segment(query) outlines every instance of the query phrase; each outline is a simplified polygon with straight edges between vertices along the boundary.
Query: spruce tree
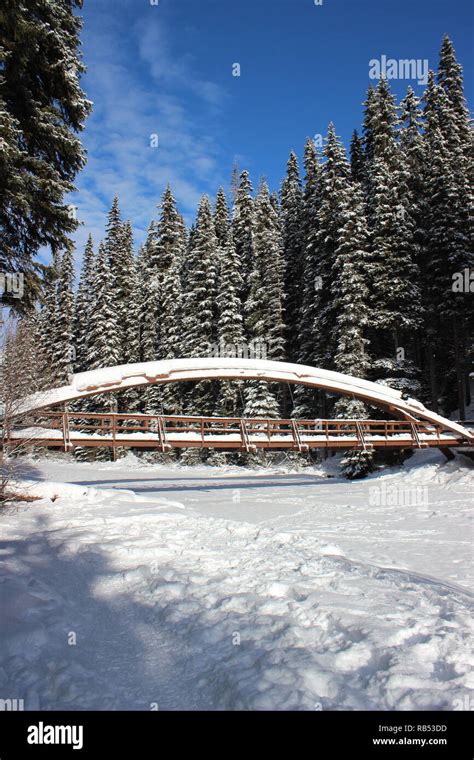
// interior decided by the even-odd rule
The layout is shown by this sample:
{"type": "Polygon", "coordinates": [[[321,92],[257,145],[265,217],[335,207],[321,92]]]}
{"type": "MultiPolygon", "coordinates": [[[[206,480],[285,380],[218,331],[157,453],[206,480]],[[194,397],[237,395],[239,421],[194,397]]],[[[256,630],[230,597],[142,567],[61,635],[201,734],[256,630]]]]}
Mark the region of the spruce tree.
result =
{"type": "MultiPolygon", "coordinates": [[[[474,255],[472,243],[472,221],[474,170],[473,140],[470,115],[465,100],[462,67],[457,61],[453,44],[446,34],[441,49],[437,80],[447,97],[449,105],[449,118],[444,121],[443,127],[449,141],[455,179],[458,190],[453,224],[456,228],[456,252],[450,256],[450,262],[455,274],[474,267],[474,255]]],[[[465,419],[465,407],[471,402],[469,377],[471,366],[470,358],[474,325],[474,311],[467,293],[453,297],[451,289],[451,298],[448,305],[448,311],[451,323],[454,352],[453,363],[455,370],[455,383],[457,393],[450,398],[446,398],[446,406],[451,412],[453,404],[458,407],[461,419],[465,419]]]]}
{"type": "MultiPolygon", "coordinates": [[[[169,185],[161,200],[159,221],[150,225],[146,242],[140,256],[139,273],[140,283],[140,353],[142,361],[153,361],[165,359],[179,358],[183,354],[182,335],[182,300],[181,271],[186,243],[184,233],[184,224],[169,185]]],[[[158,413],[173,414],[179,413],[181,408],[181,394],[178,386],[173,384],[163,386],[155,385],[147,390],[145,408],[148,413],[158,413]]]]}
{"type": "Polygon", "coordinates": [[[281,193],[281,213],[286,304],[285,320],[286,324],[286,353],[289,361],[297,361],[300,353],[299,342],[299,335],[301,320],[301,295],[303,287],[304,261],[303,214],[303,195],[296,154],[292,150],[287,165],[287,175],[282,184],[281,193]]]}
{"type": "Polygon", "coordinates": [[[350,167],[342,144],[336,134],[334,125],[330,123],[323,153],[325,160],[322,168],[320,205],[317,214],[317,234],[316,241],[318,253],[317,264],[317,274],[319,286],[316,290],[310,314],[313,333],[312,337],[313,347],[312,359],[315,365],[327,369],[332,369],[335,350],[335,335],[336,313],[332,291],[336,253],[339,241],[339,232],[341,225],[341,196],[344,192],[350,177],[350,167]]]}
{"type": "Polygon", "coordinates": [[[145,242],[140,250],[138,258],[139,304],[140,350],[140,361],[153,361],[157,359],[158,343],[158,325],[156,305],[159,301],[159,293],[157,271],[158,264],[156,251],[157,245],[157,221],[152,221],[149,226],[145,242]]]}
{"type": "Polygon", "coordinates": [[[55,348],[58,340],[57,336],[58,328],[57,320],[58,308],[58,284],[60,272],[61,260],[60,252],[55,251],[51,267],[48,268],[43,286],[43,294],[40,314],[38,319],[40,331],[41,353],[44,364],[44,374],[49,376],[52,386],[54,386],[55,378],[54,364],[55,358],[55,348]]]}
{"type": "Polygon", "coordinates": [[[425,97],[425,139],[427,159],[426,192],[428,215],[427,223],[429,231],[425,246],[424,285],[426,306],[425,333],[431,384],[432,406],[436,410],[440,402],[445,414],[458,407],[461,418],[464,414],[466,379],[468,374],[469,334],[472,317],[469,301],[469,293],[457,292],[452,283],[472,262],[469,236],[469,196],[465,189],[468,182],[465,162],[463,171],[462,149],[453,108],[444,88],[435,83],[434,76],[431,72],[425,97]]]}
{"type": "Polygon", "coordinates": [[[248,173],[245,169],[240,176],[240,181],[233,209],[233,236],[238,256],[241,262],[243,279],[242,299],[244,303],[249,294],[249,281],[250,273],[253,267],[254,259],[253,227],[254,211],[253,189],[248,173]]]}
{"type": "MultiPolygon", "coordinates": [[[[298,363],[310,365],[314,364],[314,305],[320,283],[318,268],[318,246],[317,242],[318,226],[318,213],[321,201],[321,168],[318,154],[314,141],[308,137],[305,144],[304,160],[305,174],[302,217],[303,255],[303,283],[301,299],[300,321],[298,335],[299,354],[298,363]]],[[[303,418],[312,418],[316,413],[318,394],[312,389],[297,385],[294,392],[295,405],[293,411],[293,416],[303,418]]]]}
{"type": "MultiPolygon", "coordinates": [[[[220,350],[229,356],[235,355],[240,356],[245,345],[244,333],[243,309],[241,299],[242,283],[241,265],[236,250],[231,231],[229,231],[227,242],[221,251],[217,293],[218,323],[217,337],[220,350]]],[[[238,416],[241,412],[241,383],[234,381],[220,383],[216,410],[219,415],[226,416],[238,416]]]]}
{"type": "MultiPolygon", "coordinates": [[[[225,195],[222,189],[217,193],[214,221],[218,246],[217,291],[216,299],[217,313],[217,348],[220,356],[242,356],[245,347],[242,296],[243,281],[240,261],[233,238],[231,221],[225,195]]],[[[234,381],[222,381],[219,386],[217,394],[216,413],[225,416],[238,416],[241,411],[241,383],[234,381]]]]}
{"type": "Polygon", "coordinates": [[[365,164],[365,157],[363,140],[359,136],[357,130],[354,130],[351,140],[350,149],[350,153],[351,175],[353,180],[362,183],[365,181],[365,173],[366,169],[365,164]]]}
{"type": "MultiPolygon", "coordinates": [[[[217,342],[216,297],[217,279],[217,255],[218,247],[211,205],[208,197],[204,195],[199,206],[196,224],[191,244],[183,303],[183,314],[182,329],[184,338],[183,343],[184,356],[196,358],[209,356],[209,352],[217,342]]],[[[196,384],[187,395],[186,402],[188,413],[209,415],[213,412],[215,401],[214,387],[212,383],[205,381],[196,384]]]]}
{"type": "MultiPolygon", "coordinates": [[[[118,325],[118,315],[115,302],[115,281],[112,274],[107,248],[104,243],[100,243],[93,278],[95,299],[91,315],[90,324],[89,342],[87,356],[87,368],[91,370],[115,366],[120,364],[120,354],[121,348],[118,325]]],[[[117,412],[117,398],[112,394],[105,394],[101,396],[95,396],[91,402],[95,410],[106,412],[117,412]]]]}
{"type": "Polygon", "coordinates": [[[57,250],[66,250],[69,234],[76,229],[77,223],[64,202],[64,196],[74,189],[73,180],[85,163],[85,154],[78,137],[92,104],[86,98],[80,86],[80,77],[84,70],[79,51],[82,20],[74,14],[74,9],[82,6],[82,0],[59,0],[52,2],[33,0],[4,0],[1,14],[0,67],[0,141],[8,146],[0,161],[0,236],[2,240],[2,265],[7,264],[8,270],[31,272],[33,259],[41,245],[57,250]]]}
{"type": "MultiPolygon", "coordinates": [[[[158,320],[158,359],[174,359],[182,356],[181,324],[180,324],[183,300],[180,273],[186,242],[184,234],[184,225],[183,220],[177,209],[175,200],[168,185],[163,197],[157,235],[157,251],[159,300],[157,316],[158,320]]],[[[168,384],[162,387],[161,404],[165,414],[178,414],[181,410],[181,390],[179,384],[168,384]]]]}
{"type": "Polygon", "coordinates": [[[56,325],[53,358],[54,377],[57,385],[68,385],[73,374],[75,350],[74,341],[74,249],[70,243],[64,252],[60,262],[58,284],[56,313],[55,318],[56,325]]]}
{"type": "MultiPolygon", "coordinates": [[[[336,313],[336,345],[334,357],[335,370],[354,377],[367,378],[370,367],[367,332],[371,319],[369,308],[369,293],[366,268],[369,257],[369,236],[365,213],[363,193],[360,184],[356,182],[349,182],[339,194],[339,226],[333,271],[332,295],[334,309],[336,313]]],[[[344,397],[338,400],[335,405],[336,417],[366,417],[365,405],[359,401],[344,397]]]]}
{"type": "MultiPolygon", "coordinates": [[[[249,279],[249,293],[245,306],[245,319],[249,344],[257,351],[264,346],[267,359],[279,361],[285,359],[284,306],[284,285],[282,275],[283,241],[278,218],[270,199],[267,185],[264,181],[256,200],[253,242],[254,248],[254,263],[249,279]]],[[[263,382],[250,382],[245,389],[245,414],[249,416],[277,417],[279,412],[277,389],[263,382]]]]}
{"type": "Polygon", "coordinates": [[[92,237],[89,235],[84,252],[82,267],[75,305],[74,328],[75,362],[75,372],[83,372],[88,369],[87,365],[90,321],[95,298],[94,289],[94,253],[92,237]]]}
{"type": "Polygon", "coordinates": [[[368,217],[371,236],[371,257],[368,269],[371,293],[371,306],[373,321],[370,337],[373,356],[373,379],[382,381],[412,395],[418,392],[420,386],[412,380],[417,371],[413,364],[412,348],[416,333],[421,324],[421,298],[415,246],[413,240],[413,221],[409,204],[407,175],[396,135],[397,117],[394,99],[387,82],[381,78],[371,104],[371,116],[366,125],[366,144],[371,147],[367,165],[368,217]]]}
{"type": "MultiPolygon", "coordinates": [[[[130,222],[125,222],[121,227],[118,244],[118,253],[116,265],[115,291],[120,327],[120,363],[128,364],[137,363],[140,359],[139,302],[139,293],[137,264],[133,250],[133,235],[130,222]]],[[[120,412],[136,412],[140,405],[140,392],[136,389],[129,389],[118,394],[118,408],[120,412]]]]}

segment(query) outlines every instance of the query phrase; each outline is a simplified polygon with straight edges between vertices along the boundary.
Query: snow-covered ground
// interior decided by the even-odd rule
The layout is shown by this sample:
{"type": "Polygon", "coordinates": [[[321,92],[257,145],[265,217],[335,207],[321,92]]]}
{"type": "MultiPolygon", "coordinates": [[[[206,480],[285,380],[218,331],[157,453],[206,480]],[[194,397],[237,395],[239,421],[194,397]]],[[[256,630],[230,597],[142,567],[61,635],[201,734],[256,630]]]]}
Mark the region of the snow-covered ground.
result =
{"type": "Polygon", "coordinates": [[[0,514],[0,698],[24,699],[26,709],[449,709],[465,704],[474,682],[472,671],[472,464],[463,456],[448,464],[438,451],[419,451],[403,466],[351,483],[339,477],[335,457],[322,467],[293,472],[280,468],[263,471],[232,468],[153,466],[141,464],[132,454],[114,464],[77,464],[68,457],[29,462],[25,468],[31,491],[44,498],[0,514]]]}

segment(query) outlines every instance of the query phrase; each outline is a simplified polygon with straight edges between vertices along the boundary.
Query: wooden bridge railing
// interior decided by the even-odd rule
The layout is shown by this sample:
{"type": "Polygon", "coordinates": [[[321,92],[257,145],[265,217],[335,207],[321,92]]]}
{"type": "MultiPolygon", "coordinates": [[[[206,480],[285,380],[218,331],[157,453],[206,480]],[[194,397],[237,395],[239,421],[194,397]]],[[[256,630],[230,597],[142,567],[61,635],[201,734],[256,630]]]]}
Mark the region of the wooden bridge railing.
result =
{"type": "Polygon", "coordinates": [[[28,441],[31,445],[56,446],[68,450],[74,446],[98,446],[156,448],[166,451],[173,447],[179,448],[198,447],[235,449],[250,451],[259,448],[290,449],[306,452],[309,448],[350,448],[365,449],[377,447],[419,448],[427,446],[455,446],[461,443],[454,433],[444,432],[442,427],[431,423],[407,420],[356,420],[240,418],[228,417],[198,417],[178,415],[116,414],[69,412],[38,412],[33,416],[22,420],[10,434],[12,438],[28,441]]]}

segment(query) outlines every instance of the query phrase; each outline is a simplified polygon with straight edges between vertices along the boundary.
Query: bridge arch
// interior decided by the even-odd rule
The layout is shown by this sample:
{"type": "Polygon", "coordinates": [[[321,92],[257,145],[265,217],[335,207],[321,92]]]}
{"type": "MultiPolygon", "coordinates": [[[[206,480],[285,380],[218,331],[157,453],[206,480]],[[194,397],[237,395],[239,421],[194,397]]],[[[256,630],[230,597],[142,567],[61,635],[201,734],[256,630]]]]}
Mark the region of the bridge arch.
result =
{"type": "Polygon", "coordinates": [[[355,398],[408,420],[421,420],[431,422],[455,433],[463,438],[474,442],[474,435],[462,426],[429,410],[420,402],[411,398],[404,398],[400,392],[387,386],[340,373],[304,365],[256,359],[222,358],[184,358],[131,364],[93,370],[74,375],[69,385],[33,394],[22,399],[16,405],[16,414],[20,415],[87,397],[132,388],[175,382],[213,380],[254,380],[301,385],[355,398]]]}

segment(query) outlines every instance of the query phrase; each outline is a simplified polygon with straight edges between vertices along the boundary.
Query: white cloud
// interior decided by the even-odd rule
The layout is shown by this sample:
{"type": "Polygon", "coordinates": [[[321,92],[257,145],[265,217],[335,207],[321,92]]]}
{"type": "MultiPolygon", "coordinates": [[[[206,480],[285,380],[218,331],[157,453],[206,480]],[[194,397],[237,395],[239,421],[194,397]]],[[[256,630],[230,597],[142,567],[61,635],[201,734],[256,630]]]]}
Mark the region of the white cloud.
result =
{"type": "Polygon", "coordinates": [[[78,206],[78,218],[84,222],[75,235],[80,255],[90,231],[97,245],[104,232],[106,217],[114,195],[118,195],[123,216],[132,222],[136,241],[142,242],[150,221],[158,216],[156,207],[167,184],[171,185],[181,211],[188,222],[193,218],[201,195],[206,192],[213,196],[220,184],[229,184],[232,160],[229,156],[229,170],[223,175],[219,168],[222,149],[219,133],[219,120],[225,95],[220,86],[199,77],[191,56],[173,58],[168,35],[162,23],[139,20],[124,32],[113,20],[88,30],[86,35],[85,60],[89,71],[83,83],[88,95],[94,102],[94,110],[86,125],[83,138],[88,154],[88,163],[76,182],[79,191],[69,201],[78,206]],[[159,140],[159,148],[150,147],[150,135],[157,133],[159,140]],[[148,68],[149,76],[143,75],[143,65],[148,68]]]}

